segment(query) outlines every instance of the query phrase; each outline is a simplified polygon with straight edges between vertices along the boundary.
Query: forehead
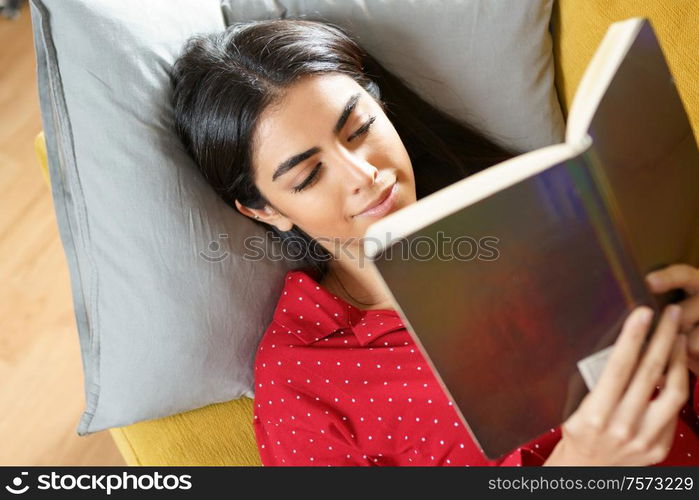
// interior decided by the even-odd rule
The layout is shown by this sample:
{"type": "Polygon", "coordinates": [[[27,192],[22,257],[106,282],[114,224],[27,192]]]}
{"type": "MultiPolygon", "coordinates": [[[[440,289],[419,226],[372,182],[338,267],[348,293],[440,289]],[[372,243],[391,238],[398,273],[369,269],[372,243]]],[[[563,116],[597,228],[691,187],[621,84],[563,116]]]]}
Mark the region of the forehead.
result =
{"type": "Polygon", "coordinates": [[[314,146],[319,146],[323,136],[332,136],[334,126],[350,96],[360,91],[361,96],[357,104],[358,109],[363,107],[362,102],[367,100],[369,96],[353,79],[345,75],[333,73],[305,76],[286,90],[284,96],[277,102],[267,107],[260,115],[255,131],[254,163],[257,170],[271,171],[279,163],[291,155],[299,153],[314,146]]]}

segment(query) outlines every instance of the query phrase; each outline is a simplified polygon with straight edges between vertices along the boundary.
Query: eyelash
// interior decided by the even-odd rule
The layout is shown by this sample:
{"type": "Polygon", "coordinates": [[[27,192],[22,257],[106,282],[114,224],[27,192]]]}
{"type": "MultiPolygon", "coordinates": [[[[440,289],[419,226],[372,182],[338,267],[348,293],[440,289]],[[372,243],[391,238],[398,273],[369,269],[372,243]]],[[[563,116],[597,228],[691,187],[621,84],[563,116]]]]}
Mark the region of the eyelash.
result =
{"type": "MultiPolygon", "coordinates": [[[[293,193],[297,193],[312,185],[317,178],[320,171],[324,163],[319,162],[306,179],[292,189],[293,193]]],[[[376,116],[371,116],[368,120],[353,133],[348,140],[349,141],[357,137],[364,135],[368,132],[376,118],[376,116]]]]}

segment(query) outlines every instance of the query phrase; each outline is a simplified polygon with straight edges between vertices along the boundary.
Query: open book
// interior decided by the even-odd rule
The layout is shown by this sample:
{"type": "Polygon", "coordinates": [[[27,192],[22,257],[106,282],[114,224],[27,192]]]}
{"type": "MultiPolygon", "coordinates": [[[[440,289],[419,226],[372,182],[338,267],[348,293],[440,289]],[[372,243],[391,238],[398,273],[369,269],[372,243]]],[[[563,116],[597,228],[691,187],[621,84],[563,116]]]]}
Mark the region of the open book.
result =
{"type": "Polygon", "coordinates": [[[364,249],[408,328],[484,454],[494,460],[563,423],[594,384],[626,317],[636,305],[648,304],[658,312],[675,296],[655,297],[644,284],[644,274],[673,263],[699,264],[699,153],[688,119],[650,22],[640,17],[612,24],[580,82],[569,114],[565,142],[529,152],[470,176],[374,222],[365,233],[364,249]]]}

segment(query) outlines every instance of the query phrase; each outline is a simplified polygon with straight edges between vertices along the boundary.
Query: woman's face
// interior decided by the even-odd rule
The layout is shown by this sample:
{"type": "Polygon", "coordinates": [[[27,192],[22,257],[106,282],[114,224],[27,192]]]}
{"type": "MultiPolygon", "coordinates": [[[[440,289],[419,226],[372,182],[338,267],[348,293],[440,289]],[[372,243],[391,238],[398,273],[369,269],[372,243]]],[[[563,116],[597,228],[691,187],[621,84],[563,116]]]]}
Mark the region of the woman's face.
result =
{"type": "Polygon", "coordinates": [[[350,77],[338,73],[306,76],[289,89],[281,102],[266,109],[259,120],[253,141],[253,163],[256,185],[271,205],[259,210],[248,209],[235,202],[241,212],[277,226],[280,230],[287,231],[295,224],[334,254],[338,251],[333,242],[359,241],[369,225],[387,214],[416,201],[415,183],[411,161],[397,132],[375,99],[350,77]],[[361,213],[385,197],[396,184],[388,202],[382,205],[384,213],[361,213]]]}

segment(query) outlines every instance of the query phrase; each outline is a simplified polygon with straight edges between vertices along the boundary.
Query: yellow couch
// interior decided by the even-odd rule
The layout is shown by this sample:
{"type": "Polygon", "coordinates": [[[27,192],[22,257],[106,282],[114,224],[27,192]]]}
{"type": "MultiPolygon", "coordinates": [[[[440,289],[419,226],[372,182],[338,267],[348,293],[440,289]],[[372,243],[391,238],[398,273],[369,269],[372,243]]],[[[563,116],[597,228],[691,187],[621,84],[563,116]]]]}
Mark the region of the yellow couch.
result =
{"type": "MultiPolygon", "coordinates": [[[[553,16],[554,53],[556,65],[556,86],[561,104],[566,113],[585,67],[610,23],[630,17],[642,16],[650,18],[658,35],[684,101],[687,107],[696,137],[699,137],[699,60],[696,56],[699,51],[699,1],[690,0],[555,0],[553,16]]],[[[238,400],[210,405],[206,407],[160,419],[147,421],[109,430],[128,465],[166,466],[187,465],[261,465],[252,428],[252,400],[246,397],[238,400]]],[[[36,138],[35,145],[44,175],[48,182],[46,152],[42,132],[36,138]]]]}

